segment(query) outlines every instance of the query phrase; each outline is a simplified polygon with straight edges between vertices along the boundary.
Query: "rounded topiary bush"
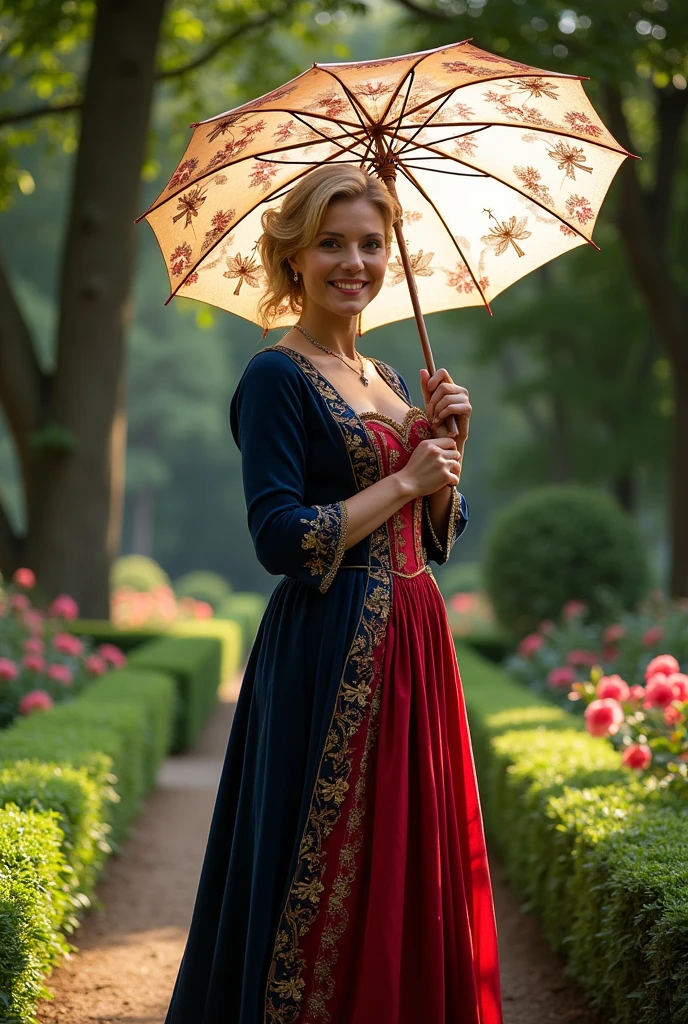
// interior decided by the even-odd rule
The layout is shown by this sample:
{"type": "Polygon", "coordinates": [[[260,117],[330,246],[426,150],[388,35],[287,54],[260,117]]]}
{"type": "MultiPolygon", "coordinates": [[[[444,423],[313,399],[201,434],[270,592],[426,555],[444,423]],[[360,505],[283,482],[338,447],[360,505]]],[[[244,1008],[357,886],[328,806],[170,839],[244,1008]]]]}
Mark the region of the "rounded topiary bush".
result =
{"type": "Polygon", "coordinates": [[[529,492],[496,517],[488,536],[483,570],[486,589],[502,626],[521,635],[533,630],[544,619],[557,619],[567,600],[587,601],[591,618],[604,620],[611,602],[631,609],[646,593],[649,581],[648,561],[640,533],[633,520],[607,495],[578,486],[546,486],[529,492]]]}
{"type": "Polygon", "coordinates": [[[151,558],[143,555],[129,554],[116,559],[112,567],[110,579],[112,591],[122,588],[129,588],[139,592],[151,592],[155,587],[162,586],[170,587],[170,579],[160,565],[151,558]]]}
{"type": "Polygon", "coordinates": [[[267,604],[267,599],[265,595],[253,592],[235,592],[228,596],[219,606],[216,611],[216,617],[230,619],[239,623],[242,631],[242,657],[246,657],[254,639],[267,604]]]}
{"type": "Polygon", "coordinates": [[[216,611],[221,603],[230,595],[231,587],[223,577],[216,573],[209,571],[196,571],[185,574],[174,582],[174,590],[178,598],[191,597],[197,600],[207,602],[216,611]]]}

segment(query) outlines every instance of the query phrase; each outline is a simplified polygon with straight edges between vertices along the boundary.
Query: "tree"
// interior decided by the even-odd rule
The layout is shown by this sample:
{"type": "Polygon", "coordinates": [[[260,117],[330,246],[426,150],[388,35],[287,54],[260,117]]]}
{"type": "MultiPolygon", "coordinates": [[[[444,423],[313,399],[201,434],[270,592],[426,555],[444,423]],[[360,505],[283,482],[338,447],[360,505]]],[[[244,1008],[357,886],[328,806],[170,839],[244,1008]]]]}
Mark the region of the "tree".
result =
{"type": "Polygon", "coordinates": [[[688,595],[688,532],[685,528],[685,510],[688,506],[688,481],[684,453],[688,447],[688,281],[685,274],[684,237],[686,217],[686,179],[686,111],[688,107],[688,6],[666,0],[642,0],[636,5],[627,0],[605,0],[604,4],[578,0],[565,10],[557,0],[514,0],[513,4],[490,0],[394,0],[406,16],[419,46],[434,46],[470,35],[477,45],[532,64],[590,76],[593,97],[619,142],[630,150],[643,153],[643,164],[627,159],[620,170],[616,216],[633,277],[644,298],[655,335],[663,347],[673,371],[674,414],[672,428],[670,484],[670,531],[672,546],[670,589],[674,595],[688,595]]]}
{"type": "Polygon", "coordinates": [[[27,524],[26,535],[18,536],[4,507],[0,506],[0,570],[7,576],[21,563],[34,567],[47,593],[68,589],[88,615],[107,615],[109,566],[118,549],[121,528],[126,427],[124,375],[126,331],[131,319],[131,290],[140,181],[148,144],[151,107],[156,82],[165,84],[170,97],[188,84],[187,109],[198,103],[193,76],[210,61],[222,59],[226,71],[232,58],[234,89],[248,78],[258,93],[268,78],[292,69],[276,30],[282,24],[301,24],[317,7],[292,0],[199,3],[193,12],[179,3],[165,10],[165,0],[101,0],[97,5],[81,0],[49,0],[39,5],[7,0],[0,23],[0,83],[10,87],[12,106],[0,111],[0,202],[8,203],[13,186],[23,184],[17,148],[35,141],[43,124],[51,139],[69,139],[76,148],[68,222],[61,261],[55,370],[47,371],[41,364],[7,266],[0,256],[0,399],[15,446],[21,473],[27,524]]]}

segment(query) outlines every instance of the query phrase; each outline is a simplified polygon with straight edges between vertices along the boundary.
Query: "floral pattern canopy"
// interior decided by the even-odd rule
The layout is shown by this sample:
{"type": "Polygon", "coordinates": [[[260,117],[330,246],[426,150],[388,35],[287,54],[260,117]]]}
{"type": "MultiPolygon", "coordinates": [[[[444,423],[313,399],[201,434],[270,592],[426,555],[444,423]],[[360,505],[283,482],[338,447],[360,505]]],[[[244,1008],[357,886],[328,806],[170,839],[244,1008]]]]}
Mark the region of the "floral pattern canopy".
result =
{"type": "MultiPolygon", "coordinates": [[[[359,63],[317,64],[281,87],[253,101],[197,125],[182,160],[164,190],[144,215],[158,240],[168,268],[172,297],[178,294],[216,305],[257,323],[264,276],[257,251],[261,215],[316,165],[349,163],[375,174],[392,164],[403,215],[403,234],[423,312],[485,304],[514,282],[560,254],[592,240],[592,231],[605,195],[620,164],[629,154],[607,131],[585,93],[580,77],[542,70],[483,51],[464,41],[424,52],[359,63]]],[[[394,242],[383,291],[361,314],[360,332],[414,315],[398,245],[394,242]]],[[[270,326],[289,326],[297,318],[285,302],[270,326]]]]}

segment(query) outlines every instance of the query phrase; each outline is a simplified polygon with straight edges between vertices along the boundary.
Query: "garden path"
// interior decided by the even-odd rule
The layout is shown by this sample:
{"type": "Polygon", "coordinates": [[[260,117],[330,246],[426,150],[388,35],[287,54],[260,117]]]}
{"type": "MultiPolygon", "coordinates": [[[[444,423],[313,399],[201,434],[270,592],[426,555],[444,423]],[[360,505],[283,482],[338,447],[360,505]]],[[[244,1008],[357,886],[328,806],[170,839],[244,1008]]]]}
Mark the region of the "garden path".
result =
{"type": "MultiPolygon", "coordinates": [[[[120,856],[112,859],[96,891],[104,909],[90,912],[75,939],[80,951],[55,972],[49,982],[55,998],[40,1004],[37,1016],[42,1024],[162,1024],[183,949],[205,845],[215,794],[240,681],[237,677],[222,688],[219,703],[194,751],[167,759],[163,767],[158,786],[132,830],[120,856]]],[[[520,913],[518,900],[507,884],[500,864],[491,862],[499,931],[505,1024],[604,1024],[587,1006],[575,984],[563,976],[562,961],[551,953],[533,917],[520,913]]]]}

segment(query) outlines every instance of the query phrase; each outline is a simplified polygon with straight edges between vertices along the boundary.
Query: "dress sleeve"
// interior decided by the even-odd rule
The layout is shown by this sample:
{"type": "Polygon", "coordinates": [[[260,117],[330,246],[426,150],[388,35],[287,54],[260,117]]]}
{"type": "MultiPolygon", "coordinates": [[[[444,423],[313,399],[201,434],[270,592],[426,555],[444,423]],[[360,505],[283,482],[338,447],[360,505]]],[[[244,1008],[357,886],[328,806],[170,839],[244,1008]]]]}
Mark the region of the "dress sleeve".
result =
{"type": "MultiPolygon", "coordinates": [[[[455,542],[465,529],[469,519],[469,506],[464,496],[455,486],[452,491],[446,537],[438,538],[432,525],[428,497],[424,495],[423,502],[422,529],[422,539],[427,553],[428,559],[439,564],[444,564],[448,559],[453,546],[455,542]]],[[[389,367],[394,374],[409,403],[413,402],[407,385],[402,376],[389,367]]]]}
{"type": "Polygon", "coordinates": [[[233,436],[242,456],[242,477],[247,509],[248,524],[258,559],[269,573],[298,579],[324,594],[332,583],[344,555],[347,527],[347,509],[344,501],[323,505],[304,505],[305,478],[308,441],[304,412],[307,383],[287,355],[273,351],[258,354],[248,365],[230,404],[230,424],[233,436]]]}

